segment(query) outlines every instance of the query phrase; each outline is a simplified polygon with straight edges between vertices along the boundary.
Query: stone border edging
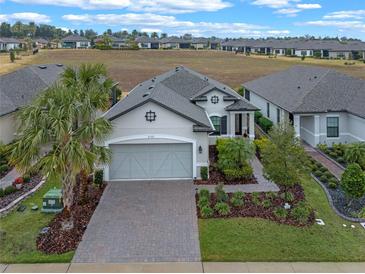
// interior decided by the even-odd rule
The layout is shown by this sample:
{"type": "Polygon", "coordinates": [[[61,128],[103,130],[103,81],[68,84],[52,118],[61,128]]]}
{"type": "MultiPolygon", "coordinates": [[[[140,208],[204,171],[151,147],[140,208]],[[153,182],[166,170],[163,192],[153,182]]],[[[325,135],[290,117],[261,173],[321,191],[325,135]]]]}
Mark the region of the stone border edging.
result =
{"type": "Polygon", "coordinates": [[[344,219],[348,221],[360,223],[361,222],[365,222],[365,219],[359,218],[357,218],[349,217],[345,215],[338,211],[336,207],[334,206],[332,198],[329,192],[325,186],[324,186],[322,182],[320,182],[311,172],[311,177],[320,185],[325,192],[327,197],[327,199],[331,207],[337,215],[344,219]]]}
{"type": "Polygon", "coordinates": [[[326,158],[332,162],[344,171],[346,168],[335,160],[333,159],[325,153],[320,150],[321,149],[314,148],[316,151],[326,158]]]}
{"type": "Polygon", "coordinates": [[[37,185],[32,189],[26,193],[16,199],[9,204],[5,207],[1,209],[0,210],[0,217],[1,217],[5,215],[16,205],[23,200],[29,196],[37,190],[45,183],[46,179],[47,178],[42,178],[42,179],[38,185],[37,185]]]}

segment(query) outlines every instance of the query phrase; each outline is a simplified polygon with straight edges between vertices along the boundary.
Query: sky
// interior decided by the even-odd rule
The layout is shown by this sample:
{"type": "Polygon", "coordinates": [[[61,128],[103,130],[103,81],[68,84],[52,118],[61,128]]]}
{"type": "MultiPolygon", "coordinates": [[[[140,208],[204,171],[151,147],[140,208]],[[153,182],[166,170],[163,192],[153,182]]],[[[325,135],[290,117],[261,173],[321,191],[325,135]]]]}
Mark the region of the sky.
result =
{"type": "Polygon", "coordinates": [[[365,0],[0,0],[0,22],[8,22],[12,23],[18,20],[25,22],[33,21],[37,23],[51,24],[65,29],[83,29],[92,28],[100,33],[109,28],[115,31],[136,29],[140,31],[164,33],[171,35],[181,35],[185,33],[190,33],[196,36],[239,37],[298,36],[308,35],[319,36],[344,36],[365,40],[365,0]]]}

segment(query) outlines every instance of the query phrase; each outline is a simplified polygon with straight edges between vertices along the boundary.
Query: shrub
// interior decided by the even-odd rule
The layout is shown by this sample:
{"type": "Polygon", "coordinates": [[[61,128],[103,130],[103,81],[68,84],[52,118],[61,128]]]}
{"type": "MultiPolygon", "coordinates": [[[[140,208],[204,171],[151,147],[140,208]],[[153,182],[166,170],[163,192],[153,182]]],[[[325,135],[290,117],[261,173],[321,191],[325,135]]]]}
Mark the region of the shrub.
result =
{"type": "Polygon", "coordinates": [[[220,185],[219,183],[215,189],[216,194],[217,198],[217,201],[220,202],[227,202],[228,200],[228,194],[224,191],[223,186],[223,185],[221,182],[220,185]]]}
{"type": "Polygon", "coordinates": [[[0,174],[6,172],[9,168],[7,164],[4,164],[0,166],[0,174]]]}
{"type": "Polygon", "coordinates": [[[270,142],[268,138],[261,138],[259,139],[255,139],[254,142],[256,149],[258,152],[259,153],[263,152],[262,151],[268,144],[270,142]]]}
{"type": "Polygon", "coordinates": [[[288,214],[287,210],[283,209],[285,208],[279,207],[277,208],[273,211],[273,212],[276,217],[282,219],[286,218],[288,214]]]}
{"type": "Polygon", "coordinates": [[[255,111],[254,115],[254,119],[256,123],[258,123],[259,119],[263,116],[261,112],[259,111],[255,111]]]}
{"type": "Polygon", "coordinates": [[[252,192],[252,201],[254,205],[260,205],[261,201],[260,200],[260,194],[258,192],[254,192],[253,194],[252,192]]]}
{"type": "Polygon", "coordinates": [[[10,57],[9,55],[11,63],[13,63],[15,60],[15,55],[13,50],[10,51],[10,57]]]}
{"type": "Polygon", "coordinates": [[[199,208],[201,208],[209,206],[209,199],[207,197],[203,196],[204,197],[200,197],[198,203],[199,208]]]}
{"type": "Polygon", "coordinates": [[[329,188],[334,189],[336,189],[338,187],[338,183],[336,179],[335,178],[331,178],[328,182],[328,184],[329,188]]]}
{"type": "Polygon", "coordinates": [[[210,197],[210,193],[209,190],[205,189],[200,189],[198,193],[199,198],[205,197],[208,198],[210,197]]]}
{"type": "Polygon", "coordinates": [[[324,173],[328,171],[328,169],[326,167],[322,166],[318,169],[323,173],[324,173]]]}
{"type": "Polygon", "coordinates": [[[327,144],[318,144],[317,147],[318,149],[324,152],[325,152],[329,149],[328,148],[327,144]]]}
{"type": "Polygon", "coordinates": [[[242,168],[238,169],[239,168],[235,168],[225,169],[223,172],[226,177],[227,180],[232,181],[232,180],[245,179],[252,177],[253,174],[253,170],[251,166],[247,163],[245,164],[244,164],[242,168]]]}
{"type": "Polygon", "coordinates": [[[264,208],[268,208],[272,206],[272,204],[271,200],[267,199],[262,201],[262,205],[264,208]]]}
{"type": "Polygon", "coordinates": [[[301,223],[305,223],[308,219],[311,212],[311,208],[304,202],[299,202],[293,209],[291,213],[295,220],[296,220],[301,223]]]}
{"type": "Polygon", "coordinates": [[[0,188],[0,197],[1,197],[5,196],[4,191],[4,189],[2,188],[0,188]]]}
{"type": "Polygon", "coordinates": [[[365,219],[365,207],[363,208],[361,208],[363,209],[359,212],[358,217],[361,218],[365,219]]]}
{"type": "Polygon", "coordinates": [[[268,192],[267,194],[266,192],[266,197],[269,199],[276,199],[278,197],[278,193],[274,192],[268,192]]]}
{"type": "Polygon", "coordinates": [[[342,157],[338,157],[337,160],[340,164],[344,164],[345,162],[344,158],[342,157]]]}
{"type": "Polygon", "coordinates": [[[265,117],[263,117],[263,116],[259,118],[258,123],[261,128],[266,132],[269,132],[271,129],[273,125],[273,122],[265,117]]]}
{"type": "Polygon", "coordinates": [[[321,182],[326,183],[328,182],[328,180],[327,176],[323,174],[319,179],[321,182]]]}
{"type": "Polygon", "coordinates": [[[201,167],[200,171],[202,180],[207,180],[208,178],[208,167],[204,167],[206,166],[202,167],[201,167]]]}
{"type": "Polygon", "coordinates": [[[280,197],[286,202],[293,202],[295,198],[293,194],[290,192],[285,192],[281,194],[280,197]]]}
{"type": "Polygon", "coordinates": [[[313,172],[313,175],[318,178],[322,176],[322,172],[319,170],[317,170],[313,172]]]}
{"type": "Polygon", "coordinates": [[[17,189],[13,186],[12,185],[7,187],[4,189],[4,196],[11,194],[17,191],[17,189]]]}
{"type": "Polygon", "coordinates": [[[26,175],[24,176],[23,177],[24,183],[29,183],[31,181],[31,177],[27,175],[26,175]]]}
{"type": "Polygon", "coordinates": [[[215,209],[219,214],[220,215],[225,216],[229,214],[230,212],[230,208],[228,204],[224,202],[219,202],[215,205],[215,209]]]}
{"type": "Polygon", "coordinates": [[[330,156],[335,159],[338,157],[337,153],[334,151],[333,151],[329,153],[330,156]]]}
{"type": "Polygon", "coordinates": [[[243,206],[244,202],[243,200],[244,194],[243,192],[238,192],[240,191],[233,193],[231,200],[232,205],[235,207],[239,207],[243,206]]]}
{"type": "Polygon", "coordinates": [[[329,179],[333,177],[332,173],[327,170],[327,171],[322,174],[328,178],[326,179],[329,179]]]}
{"type": "Polygon", "coordinates": [[[200,211],[201,217],[204,218],[208,218],[212,216],[213,216],[214,211],[213,210],[211,207],[207,206],[203,207],[202,207],[200,211]]]}
{"type": "Polygon", "coordinates": [[[342,176],[341,181],[341,185],[343,189],[348,196],[352,198],[360,198],[365,195],[365,173],[363,172],[361,168],[358,164],[354,163],[355,164],[350,164],[346,169],[342,176]]]}
{"type": "Polygon", "coordinates": [[[94,174],[94,184],[98,185],[100,187],[103,183],[103,170],[99,169],[100,170],[96,170],[94,174]]]}

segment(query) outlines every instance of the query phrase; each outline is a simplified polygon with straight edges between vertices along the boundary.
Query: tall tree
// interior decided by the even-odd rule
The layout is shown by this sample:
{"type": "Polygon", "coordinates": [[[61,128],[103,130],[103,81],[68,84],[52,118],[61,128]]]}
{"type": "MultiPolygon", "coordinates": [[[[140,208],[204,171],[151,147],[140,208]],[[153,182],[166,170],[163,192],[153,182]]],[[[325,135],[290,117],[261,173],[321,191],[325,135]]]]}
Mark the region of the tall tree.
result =
{"type": "Polygon", "coordinates": [[[0,36],[3,37],[11,37],[12,35],[11,29],[11,25],[5,22],[2,22],[0,26],[0,36]]]}

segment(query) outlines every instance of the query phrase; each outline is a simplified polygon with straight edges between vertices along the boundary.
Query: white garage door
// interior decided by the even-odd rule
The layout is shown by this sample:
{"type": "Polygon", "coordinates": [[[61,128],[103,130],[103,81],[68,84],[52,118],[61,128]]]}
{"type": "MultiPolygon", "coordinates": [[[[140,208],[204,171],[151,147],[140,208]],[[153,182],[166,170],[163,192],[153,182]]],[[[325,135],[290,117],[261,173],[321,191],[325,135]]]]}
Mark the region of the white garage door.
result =
{"type": "Polygon", "coordinates": [[[128,144],[126,145],[111,145],[112,155],[112,161],[110,165],[109,175],[110,179],[142,179],[175,178],[193,178],[192,155],[192,144],[128,144]]]}

